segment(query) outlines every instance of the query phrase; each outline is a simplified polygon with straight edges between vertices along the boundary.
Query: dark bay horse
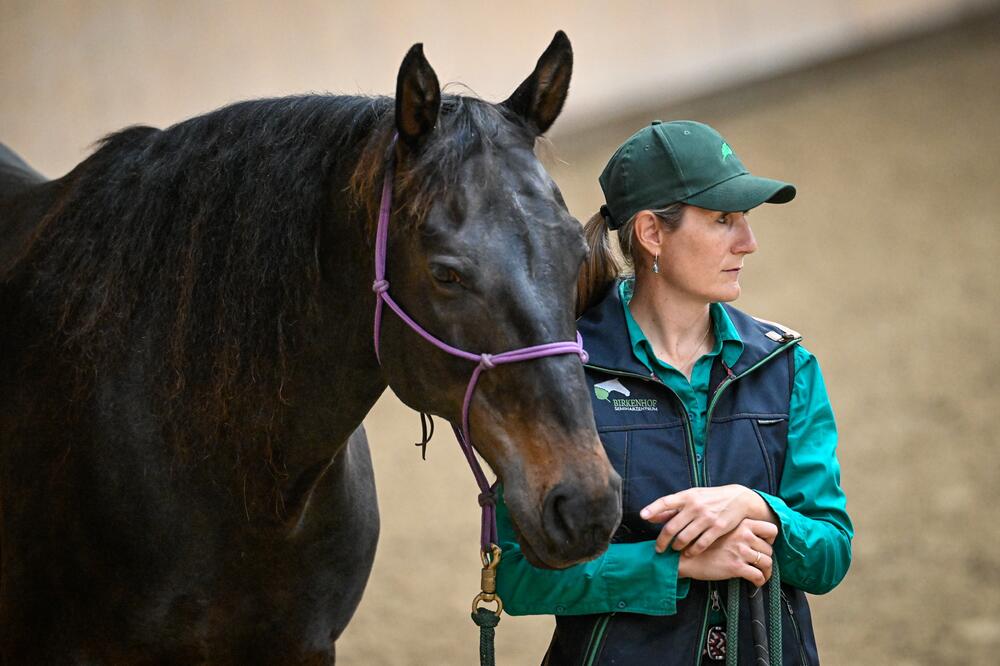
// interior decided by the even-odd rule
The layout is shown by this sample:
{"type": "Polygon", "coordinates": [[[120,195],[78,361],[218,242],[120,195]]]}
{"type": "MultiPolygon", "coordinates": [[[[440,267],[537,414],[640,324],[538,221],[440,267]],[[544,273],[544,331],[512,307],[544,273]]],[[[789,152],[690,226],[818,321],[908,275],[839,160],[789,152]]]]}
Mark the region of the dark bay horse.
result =
{"type": "MultiPolygon", "coordinates": [[[[401,62],[395,97],[304,96],[239,103],[167,128],[133,127],[105,138],[93,154],[64,177],[49,181],[0,146],[0,662],[7,664],[332,664],[335,642],[355,610],[370,572],[378,531],[375,490],[362,419],[388,385],[410,407],[457,422],[473,364],[430,347],[394,315],[383,319],[380,366],[373,349],[373,227],[385,161],[394,133],[395,193],[388,248],[393,295],[424,328],[459,348],[492,353],[546,342],[574,340],[574,287],[585,249],[581,230],[532,151],[535,138],[549,128],[562,108],[570,80],[573,52],[559,32],[529,77],[501,105],[442,93],[419,44],[401,62]]],[[[597,439],[579,358],[566,354],[498,367],[482,376],[471,406],[471,430],[476,448],[499,475],[526,554],[538,566],[561,568],[601,553],[619,520],[619,483],[597,439]]]]}

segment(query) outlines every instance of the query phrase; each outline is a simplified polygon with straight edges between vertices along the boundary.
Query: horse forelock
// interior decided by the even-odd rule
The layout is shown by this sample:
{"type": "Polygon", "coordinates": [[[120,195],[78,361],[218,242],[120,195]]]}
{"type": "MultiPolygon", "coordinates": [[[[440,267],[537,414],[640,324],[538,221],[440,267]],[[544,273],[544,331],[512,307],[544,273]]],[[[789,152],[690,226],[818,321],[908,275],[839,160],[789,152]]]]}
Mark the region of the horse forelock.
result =
{"type": "MultiPolygon", "coordinates": [[[[471,155],[492,149],[513,139],[530,147],[534,137],[521,120],[501,107],[473,97],[446,94],[442,99],[441,111],[437,125],[417,151],[407,151],[405,160],[394,168],[393,211],[405,213],[393,223],[408,223],[418,226],[423,222],[434,203],[441,200],[450,191],[456,191],[465,163],[471,155]]],[[[388,152],[395,130],[393,114],[387,114],[373,131],[351,177],[350,194],[355,206],[363,210],[369,226],[369,238],[374,238],[388,152]]]]}

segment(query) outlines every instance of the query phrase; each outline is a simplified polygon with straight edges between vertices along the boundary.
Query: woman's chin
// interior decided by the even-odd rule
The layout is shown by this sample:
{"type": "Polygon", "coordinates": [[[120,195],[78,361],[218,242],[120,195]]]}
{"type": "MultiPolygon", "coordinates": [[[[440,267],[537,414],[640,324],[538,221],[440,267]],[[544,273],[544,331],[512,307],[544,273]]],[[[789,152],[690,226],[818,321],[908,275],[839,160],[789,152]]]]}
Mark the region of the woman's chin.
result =
{"type": "Polygon", "coordinates": [[[737,300],[741,294],[741,286],[737,283],[732,283],[717,290],[717,292],[712,300],[714,302],[731,302],[737,300]]]}

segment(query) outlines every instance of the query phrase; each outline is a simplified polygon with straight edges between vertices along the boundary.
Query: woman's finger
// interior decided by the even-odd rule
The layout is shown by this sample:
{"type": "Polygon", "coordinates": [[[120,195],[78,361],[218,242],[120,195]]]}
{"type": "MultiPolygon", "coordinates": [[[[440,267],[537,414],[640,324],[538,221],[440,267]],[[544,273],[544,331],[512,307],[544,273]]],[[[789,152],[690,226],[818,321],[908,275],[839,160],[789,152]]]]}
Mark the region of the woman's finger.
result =
{"type": "Polygon", "coordinates": [[[685,553],[690,556],[697,556],[706,550],[722,536],[726,533],[719,524],[712,524],[687,546],[685,553]]]}
{"type": "MultiPolygon", "coordinates": [[[[744,519],[741,515],[736,517],[724,513],[716,516],[708,527],[697,540],[692,542],[688,547],[689,554],[695,556],[708,549],[716,540],[729,533],[740,526],[744,519]]],[[[752,530],[746,529],[748,533],[752,534],[752,530]]]]}
{"type": "Polygon", "coordinates": [[[747,564],[761,571],[765,579],[769,579],[771,574],[772,558],[768,555],[745,544],[740,544],[739,551],[742,560],[747,564]]]}
{"type": "Polygon", "coordinates": [[[663,552],[669,547],[676,535],[690,523],[693,517],[690,513],[682,510],[665,524],[658,535],[656,543],[656,548],[657,552],[663,552]]]}
{"type": "Polygon", "coordinates": [[[678,511],[683,507],[683,493],[677,493],[661,497],[649,504],[640,511],[640,517],[646,520],[648,520],[655,515],[671,510],[678,511]]]}
{"type": "Polygon", "coordinates": [[[769,556],[773,556],[773,545],[755,535],[750,539],[748,541],[748,545],[755,550],[769,556]]]}
{"type": "Polygon", "coordinates": [[[644,519],[648,522],[656,524],[660,523],[664,523],[674,516],[679,512],[679,509],[666,509],[662,511],[653,513],[644,519]]]}
{"type": "Polygon", "coordinates": [[[702,533],[711,525],[711,520],[704,517],[699,517],[692,521],[674,536],[672,546],[674,550],[681,551],[685,549],[690,543],[699,538],[702,533]]]}
{"type": "Polygon", "coordinates": [[[742,522],[757,536],[770,543],[773,543],[778,533],[778,527],[772,523],[766,521],[762,521],[750,519],[746,519],[742,522]]]}
{"type": "Polygon", "coordinates": [[[765,578],[769,579],[772,571],[773,561],[771,557],[763,554],[761,554],[759,559],[755,558],[755,562],[750,562],[751,566],[758,568],[764,574],[765,578]]]}
{"type": "Polygon", "coordinates": [[[737,576],[746,580],[758,587],[762,586],[767,582],[767,578],[761,570],[749,564],[744,563],[737,569],[737,576]]]}
{"type": "Polygon", "coordinates": [[[696,518],[695,513],[689,509],[682,509],[664,525],[662,532],[665,532],[671,539],[696,518]]]}

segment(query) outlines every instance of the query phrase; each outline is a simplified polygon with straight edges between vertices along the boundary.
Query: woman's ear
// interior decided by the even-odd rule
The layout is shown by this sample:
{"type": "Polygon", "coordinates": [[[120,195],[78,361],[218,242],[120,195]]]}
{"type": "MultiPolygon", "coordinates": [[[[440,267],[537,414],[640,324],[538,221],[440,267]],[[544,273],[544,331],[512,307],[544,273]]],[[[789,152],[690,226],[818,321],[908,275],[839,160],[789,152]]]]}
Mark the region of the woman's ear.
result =
{"type": "Polygon", "coordinates": [[[635,240],[643,249],[645,254],[651,257],[656,256],[662,253],[662,247],[665,240],[665,233],[663,226],[652,212],[647,210],[637,213],[633,227],[633,232],[635,236],[635,240]]]}

